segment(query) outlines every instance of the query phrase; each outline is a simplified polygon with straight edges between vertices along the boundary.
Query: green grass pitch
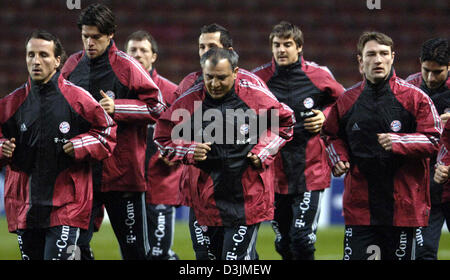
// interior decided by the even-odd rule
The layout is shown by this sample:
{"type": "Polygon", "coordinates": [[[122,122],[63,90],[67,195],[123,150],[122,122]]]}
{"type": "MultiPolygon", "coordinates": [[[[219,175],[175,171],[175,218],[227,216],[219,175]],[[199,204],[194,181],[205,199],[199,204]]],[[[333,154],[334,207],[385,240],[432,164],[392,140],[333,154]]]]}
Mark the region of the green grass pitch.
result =
{"type": "MultiPolygon", "coordinates": [[[[342,249],[344,229],[343,226],[330,226],[328,227],[319,227],[317,234],[316,251],[316,259],[321,260],[340,260],[342,257],[342,249]]],[[[91,245],[94,251],[95,258],[99,260],[121,260],[117,242],[109,223],[105,222],[102,226],[100,232],[95,233],[91,245]]],[[[173,247],[174,251],[179,255],[180,259],[187,260],[194,260],[195,258],[189,233],[187,222],[183,221],[177,221],[175,231],[175,235],[173,247]]],[[[8,232],[7,229],[6,219],[0,217],[0,260],[16,260],[20,259],[20,255],[17,242],[16,235],[8,232]]],[[[258,235],[257,246],[257,250],[261,260],[281,260],[280,256],[274,251],[274,234],[269,223],[262,223],[258,235]]],[[[441,237],[439,253],[439,259],[444,260],[450,260],[450,235],[445,227],[441,237]]]]}

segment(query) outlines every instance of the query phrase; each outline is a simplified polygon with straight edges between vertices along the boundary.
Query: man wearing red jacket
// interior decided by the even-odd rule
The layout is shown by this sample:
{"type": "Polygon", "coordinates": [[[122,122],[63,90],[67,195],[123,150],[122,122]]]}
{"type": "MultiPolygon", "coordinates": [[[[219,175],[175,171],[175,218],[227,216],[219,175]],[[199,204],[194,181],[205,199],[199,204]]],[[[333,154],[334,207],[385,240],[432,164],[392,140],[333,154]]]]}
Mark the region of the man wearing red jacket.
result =
{"type": "MultiPolygon", "coordinates": [[[[418,87],[426,93],[431,98],[444,125],[450,116],[450,94],[449,63],[449,51],[447,39],[441,38],[433,38],[423,43],[420,54],[421,72],[409,76],[406,81],[418,87]]],[[[433,180],[436,161],[433,156],[430,161],[431,174],[430,186],[431,208],[429,223],[427,227],[421,227],[417,229],[416,236],[417,245],[416,252],[416,259],[421,260],[436,260],[438,254],[439,242],[441,235],[443,224],[446,219],[450,223],[449,193],[443,194],[443,184],[438,184],[433,180]]]]}
{"type": "MultiPolygon", "coordinates": [[[[65,64],[62,73],[67,79],[89,91],[118,124],[117,135],[117,146],[112,157],[105,160],[98,165],[94,173],[94,209],[105,205],[114,231],[120,246],[123,259],[145,259],[150,249],[148,242],[145,207],[145,199],[146,183],[144,166],[146,145],[147,125],[155,122],[161,112],[166,108],[160,91],[149,75],[136,60],[125,53],[117,49],[113,40],[116,25],[114,15],[109,8],[101,4],[92,4],[82,11],[77,24],[81,32],[84,50],[72,55],[65,64]]],[[[93,224],[86,235],[81,236],[85,245],[89,244],[93,229],[93,224]]]]}
{"type": "Polygon", "coordinates": [[[5,207],[9,231],[17,234],[23,260],[57,260],[79,259],[78,240],[80,229],[88,229],[91,212],[93,192],[92,185],[92,162],[99,161],[111,156],[115,145],[116,125],[101,106],[93,99],[89,93],[66,80],[58,72],[65,54],[59,39],[45,31],[34,31],[26,41],[26,62],[30,78],[24,85],[0,100],[0,168],[7,164],[5,187],[5,207]]]}
{"type": "Polygon", "coordinates": [[[237,78],[237,67],[238,55],[232,50],[212,48],[202,56],[201,61],[204,82],[198,84],[188,93],[183,94],[160,118],[157,123],[154,138],[162,154],[170,160],[196,166],[199,170],[197,181],[191,187],[191,201],[198,224],[218,229],[221,233],[221,240],[211,240],[211,247],[221,259],[256,259],[255,250],[257,232],[260,222],[273,219],[273,157],[286,142],[291,140],[293,127],[295,120],[292,110],[279,102],[267,89],[244,78],[237,78]],[[264,129],[264,122],[268,124],[272,122],[276,125],[264,129]]]}
{"type": "MultiPolygon", "coordinates": [[[[151,258],[154,260],[172,260],[179,258],[171,248],[173,241],[175,226],[175,207],[181,205],[180,179],[182,168],[182,164],[175,164],[168,161],[157,152],[157,148],[153,140],[154,125],[149,125],[147,135],[147,144],[145,165],[147,185],[146,198],[146,204],[147,220],[149,239],[151,250],[151,258]]],[[[158,46],[156,40],[146,31],[140,30],[131,34],[127,39],[125,45],[125,49],[127,53],[141,63],[141,64],[150,74],[153,80],[161,91],[165,102],[169,106],[174,102],[177,85],[158,74],[154,66],[158,55],[158,46]]]]}
{"type": "Polygon", "coordinates": [[[327,137],[327,149],[334,176],[340,176],[346,173],[343,203],[343,210],[345,222],[344,259],[355,260],[369,259],[398,260],[414,259],[415,228],[427,225],[430,213],[429,180],[429,167],[427,158],[435,155],[438,147],[438,140],[442,130],[440,118],[430,98],[418,88],[397,77],[392,66],[394,59],[393,40],[381,32],[365,32],[359,37],[358,48],[358,61],[365,79],[347,90],[332,107],[322,131],[327,137]]]}
{"type": "Polygon", "coordinates": [[[344,90],[343,86],[336,81],[331,73],[327,68],[303,59],[303,33],[298,27],[290,23],[284,21],[274,26],[269,37],[273,56],[273,61],[252,71],[265,81],[270,90],[280,102],[284,103],[294,110],[297,122],[294,128],[294,137],[292,141],[286,144],[274,161],[276,169],[275,202],[275,217],[271,224],[276,234],[275,247],[283,259],[310,260],[314,259],[317,226],[320,212],[320,202],[324,190],[330,186],[331,176],[331,170],[328,165],[324,142],[319,133],[330,107],[344,90]]]}
{"type": "MultiPolygon", "coordinates": [[[[198,42],[199,58],[210,49],[215,48],[233,49],[233,41],[229,32],[226,28],[216,23],[204,25],[200,30],[198,42]]],[[[199,224],[192,209],[190,207],[189,218],[189,227],[194,250],[197,260],[204,260],[217,258],[209,249],[210,238],[215,239],[215,234],[208,227],[199,224]],[[209,234],[202,234],[206,232],[209,234]]],[[[183,197],[183,205],[191,207],[190,191],[190,186],[193,185],[195,186],[198,175],[198,169],[189,165],[183,165],[182,178],[181,185],[183,197]]],[[[175,93],[176,97],[189,93],[191,88],[203,81],[202,71],[197,71],[189,74],[181,81],[175,93]]],[[[237,79],[244,78],[260,86],[267,88],[264,82],[254,74],[244,69],[238,68],[237,79]]]]}

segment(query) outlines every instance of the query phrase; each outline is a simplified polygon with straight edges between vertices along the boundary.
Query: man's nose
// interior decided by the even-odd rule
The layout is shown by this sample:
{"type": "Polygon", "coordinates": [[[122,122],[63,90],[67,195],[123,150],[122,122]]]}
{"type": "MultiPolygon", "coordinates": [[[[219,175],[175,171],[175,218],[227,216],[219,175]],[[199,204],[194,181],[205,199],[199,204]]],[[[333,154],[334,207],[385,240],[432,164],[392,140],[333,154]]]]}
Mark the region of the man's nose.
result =
{"type": "Polygon", "coordinates": [[[218,87],[220,84],[219,80],[215,78],[212,80],[212,86],[214,87],[218,87]]]}
{"type": "Polygon", "coordinates": [[[376,54],[375,59],[375,63],[381,63],[382,62],[382,58],[380,54],[376,54]]]}
{"type": "Polygon", "coordinates": [[[32,61],[33,65],[40,65],[41,63],[41,59],[39,55],[36,55],[34,56],[32,61]]]}

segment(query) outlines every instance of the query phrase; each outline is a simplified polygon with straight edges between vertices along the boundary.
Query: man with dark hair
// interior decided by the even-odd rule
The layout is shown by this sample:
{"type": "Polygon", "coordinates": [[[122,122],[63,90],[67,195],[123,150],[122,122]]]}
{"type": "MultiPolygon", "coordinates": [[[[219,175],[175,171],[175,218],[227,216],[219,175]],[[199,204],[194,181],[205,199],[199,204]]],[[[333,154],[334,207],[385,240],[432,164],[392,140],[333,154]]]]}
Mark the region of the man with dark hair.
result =
{"type": "MultiPolygon", "coordinates": [[[[145,197],[146,185],[144,165],[145,157],[147,125],[155,122],[161,112],[166,108],[160,91],[149,75],[136,60],[125,53],[118,50],[113,40],[116,25],[112,11],[107,7],[101,4],[93,4],[82,10],[77,24],[81,31],[84,50],[74,54],[69,58],[61,73],[74,83],[88,90],[114,120],[118,123],[117,146],[112,157],[97,165],[93,173],[94,185],[94,209],[99,209],[104,205],[107,211],[124,259],[146,259],[149,251],[145,206],[145,197]]],[[[86,249],[92,237],[94,220],[88,232],[83,232],[81,238],[86,249]]]]}
{"type": "Polygon", "coordinates": [[[441,121],[431,100],[422,90],[397,77],[393,68],[394,54],[392,39],[383,33],[375,32],[365,32],[359,37],[357,57],[360,71],[364,74],[364,80],[348,89],[333,105],[322,129],[327,138],[327,150],[333,174],[338,177],[346,173],[344,184],[343,210],[345,222],[344,259],[355,260],[371,259],[398,260],[415,259],[415,228],[427,225],[430,211],[428,158],[436,154],[438,147],[438,140],[442,130],[441,121]]]}
{"type": "Polygon", "coordinates": [[[26,63],[30,77],[24,85],[0,100],[0,168],[7,164],[5,187],[5,206],[9,231],[17,234],[23,260],[58,260],[79,259],[78,239],[80,230],[88,228],[92,204],[92,172],[91,161],[99,161],[111,156],[115,145],[116,125],[99,104],[93,99],[89,93],[64,79],[59,70],[64,51],[58,38],[45,31],[34,31],[26,41],[26,63]]]}
{"type": "MultiPolygon", "coordinates": [[[[449,63],[449,51],[447,39],[441,38],[434,38],[423,43],[420,53],[421,72],[409,76],[406,81],[418,87],[427,94],[431,98],[444,125],[450,116],[450,94],[449,63]]],[[[416,234],[417,249],[416,252],[416,259],[425,260],[436,260],[439,246],[439,242],[444,221],[450,222],[450,202],[448,194],[443,195],[443,185],[437,183],[433,180],[436,161],[433,156],[430,161],[430,187],[431,209],[428,227],[418,227],[416,234]]]]}
{"type": "MultiPolygon", "coordinates": [[[[214,22],[213,24],[205,25],[201,28],[198,42],[199,58],[211,48],[219,48],[232,49],[232,39],[228,30],[224,27],[214,22]]],[[[199,224],[191,208],[189,214],[189,227],[194,250],[197,260],[205,260],[217,258],[208,248],[210,242],[210,238],[215,238],[215,234],[205,226],[199,224]],[[209,234],[202,234],[206,232],[209,234]]],[[[181,186],[183,197],[183,205],[191,207],[190,192],[196,192],[196,181],[199,175],[199,169],[190,165],[183,165],[181,186]],[[190,186],[193,186],[192,191],[190,186]]],[[[184,94],[189,92],[194,86],[203,82],[203,78],[202,71],[197,71],[189,74],[181,81],[175,93],[177,98],[184,94]]],[[[248,71],[239,68],[237,73],[238,77],[243,77],[261,86],[266,88],[265,83],[261,81],[259,77],[248,71]]]]}
{"type": "MultiPolygon", "coordinates": [[[[224,27],[216,23],[212,23],[214,24],[205,25],[200,29],[200,33],[198,42],[199,58],[211,48],[218,48],[233,49],[233,42],[230,34],[228,30],[224,27]]],[[[185,78],[183,78],[178,87],[176,92],[176,96],[178,97],[194,85],[202,81],[202,72],[200,71],[189,73],[185,78]]],[[[240,70],[239,75],[243,75],[253,79],[258,82],[262,87],[266,85],[255,75],[243,69],[238,69],[240,70]]]]}
{"type": "Polygon", "coordinates": [[[317,226],[320,212],[320,204],[324,189],[330,187],[331,175],[331,170],[328,165],[325,145],[319,133],[330,107],[344,90],[343,86],[336,81],[331,73],[327,68],[305,60],[302,54],[304,40],[302,32],[298,27],[288,22],[283,21],[274,26],[269,36],[269,40],[273,56],[272,61],[252,71],[264,80],[271,91],[279,101],[284,103],[294,110],[297,122],[294,128],[294,138],[280,152],[274,162],[276,174],[275,193],[275,213],[272,225],[276,234],[275,247],[277,252],[285,259],[310,260],[314,259],[317,226]]]}
{"type": "MultiPolygon", "coordinates": [[[[173,241],[175,226],[175,207],[181,204],[181,195],[179,185],[180,177],[183,165],[170,163],[157,152],[157,148],[153,140],[154,126],[149,124],[147,134],[147,144],[145,165],[147,185],[146,198],[146,205],[148,232],[152,259],[172,260],[179,258],[171,248],[173,241]]],[[[156,60],[158,55],[158,49],[156,41],[147,31],[140,30],[131,34],[127,39],[125,45],[125,49],[127,53],[141,63],[144,68],[150,75],[160,90],[167,105],[173,103],[175,96],[175,92],[177,85],[158,74],[154,66],[156,60]]]]}
{"type": "Polygon", "coordinates": [[[218,238],[210,240],[210,249],[217,258],[232,260],[257,259],[255,247],[259,223],[273,219],[273,158],[280,148],[292,138],[292,130],[295,122],[293,112],[287,107],[280,103],[276,99],[265,87],[239,76],[237,66],[238,56],[233,50],[212,48],[201,57],[203,81],[181,96],[157,121],[154,139],[162,155],[171,161],[180,162],[189,165],[195,165],[199,172],[195,184],[190,186],[190,191],[191,206],[200,225],[208,227],[207,235],[211,228],[218,238]],[[268,128],[260,125],[265,122],[276,124],[268,128]],[[181,127],[180,133],[175,132],[181,127]]]}

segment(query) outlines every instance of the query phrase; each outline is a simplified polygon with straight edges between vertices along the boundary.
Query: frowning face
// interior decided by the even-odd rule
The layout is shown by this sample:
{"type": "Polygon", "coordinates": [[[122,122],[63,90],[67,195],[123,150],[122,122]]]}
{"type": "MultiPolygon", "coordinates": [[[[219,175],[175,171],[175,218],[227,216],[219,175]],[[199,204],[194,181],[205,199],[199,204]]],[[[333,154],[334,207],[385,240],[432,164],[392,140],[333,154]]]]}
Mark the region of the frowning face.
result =
{"type": "Polygon", "coordinates": [[[230,62],[226,59],[221,59],[215,66],[210,59],[206,60],[202,70],[206,89],[212,98],[219,99],[226,95],[230,91],[234,85],[238,70],[238,68],[232,69],[230,62]]]}
{"type": "Polygon", "coordinates": [[[103,54],[109,45],[110,41],[113,37],[113,34],[109,35],[104,34],[100,33],[100,32],[97,26],[83,25],[81,31],[82,39],[85,52],[87,56],[91,59],[98,57],[103,54]]]}
{"type": "Polygon", "coordinates": [[[423,79],[429,89],[436,89],[440,87],[448,78],[449,74],[449,66],[447,65],[441,65],[438,63],[434,61],[425,61],[421,63],[421,70],[423,79]]]}

